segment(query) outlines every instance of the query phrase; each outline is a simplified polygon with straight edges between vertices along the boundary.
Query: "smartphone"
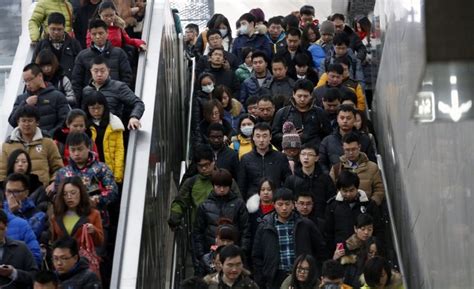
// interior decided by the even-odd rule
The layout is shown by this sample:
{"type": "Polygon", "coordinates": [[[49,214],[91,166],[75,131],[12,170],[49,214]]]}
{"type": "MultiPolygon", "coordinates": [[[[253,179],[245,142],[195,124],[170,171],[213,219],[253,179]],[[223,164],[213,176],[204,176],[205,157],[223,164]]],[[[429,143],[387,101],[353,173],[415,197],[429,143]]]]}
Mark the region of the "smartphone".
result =
{"type": "Polygon", "coordinates": [[[344,244],[342,243],[338,243],[336,244],[336,248],[339,252],[339,250],[343,250],[344,248],[344,244]]]}

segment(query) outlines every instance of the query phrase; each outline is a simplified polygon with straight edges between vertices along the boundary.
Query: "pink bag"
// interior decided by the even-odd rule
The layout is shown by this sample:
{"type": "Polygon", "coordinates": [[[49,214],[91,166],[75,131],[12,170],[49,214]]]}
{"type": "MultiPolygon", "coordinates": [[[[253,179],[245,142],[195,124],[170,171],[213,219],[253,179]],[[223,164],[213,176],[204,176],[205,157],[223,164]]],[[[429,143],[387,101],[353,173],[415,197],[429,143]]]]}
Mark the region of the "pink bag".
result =
{"type": "Polygon", "coordinates": [[[98,277],[100,280],[100,263],[101,259],[100,258],[97,254],[96,252],[94,243],[91,236],[87,231],[87,224],[83,224],[85,225],[82,225],[82,232],[80,246],[79,250],[79,254],[81,257],[85,257],[89,262],[89,270],[90,270],[95,273],[98,277]]]}

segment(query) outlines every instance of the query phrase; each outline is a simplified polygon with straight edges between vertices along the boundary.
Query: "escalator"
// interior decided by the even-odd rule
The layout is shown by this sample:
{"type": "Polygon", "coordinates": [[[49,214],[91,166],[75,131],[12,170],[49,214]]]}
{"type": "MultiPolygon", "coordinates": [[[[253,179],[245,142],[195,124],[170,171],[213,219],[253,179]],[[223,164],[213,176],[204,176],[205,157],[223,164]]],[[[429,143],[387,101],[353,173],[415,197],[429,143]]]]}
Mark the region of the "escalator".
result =
{"type": "MultiPolygon", "coordinates": [[[[177,190],[176,188],[185,151],[185,125],[183,107],[184,95],[187,95],[188,83],[182,43],[182,39],[177,35],[173,18],[168,2],[164,0],[148,0],[142,37],[148,44],[148,51],[140,55],[136,79],[135,93],[145,102],[145,113],[141,119],[142,129],[130,132],[127,154],[120,212],[112,273],[111,288],[168,288],[171,275],[169,268],[172,250],[172,236],[166,224],[169,205],[177,190]]],[[[22,68],[31,61],[33,52],[30,42],[27,28],[24,24],[8,81],[5,90],[5,96],[0,108],[0,137],[4,139],[12,130],[7,121],[17,95],[23,92],[22,68]]],[[[33,7],[24,8],[23,18],[29,19],[33,7]]],[[[22,1],[29,6],[32,1],[22,1]]]]}

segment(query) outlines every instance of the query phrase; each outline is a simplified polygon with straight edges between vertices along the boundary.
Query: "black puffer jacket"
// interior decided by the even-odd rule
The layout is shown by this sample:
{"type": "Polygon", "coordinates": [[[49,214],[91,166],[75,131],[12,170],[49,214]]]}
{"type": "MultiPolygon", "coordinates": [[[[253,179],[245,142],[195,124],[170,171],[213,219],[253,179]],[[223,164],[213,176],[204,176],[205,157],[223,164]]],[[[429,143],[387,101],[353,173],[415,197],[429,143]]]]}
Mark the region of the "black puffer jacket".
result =
{"type": "Polygon", "coordinates": [[[130,86],[132,79],[132,70],[126,53],[121,48],[113,47],[108,40],[102,52],[101,52],[93,45],[89,48],[82,50],[76,58],[71,80],[76,98],[80,104],[81,100],[83,89],[90,81],[91,79],[90,67],[91,62],[96,56],[101,55],[107,59],[110,70],[110,77],[115,80],[120,80],[130,86]]]}
{"type": "Polygon", "coordinates": [[[295,53],[295,56],[293,57],[287,48],[278,52],[277,53],[275,57],[281,57],[285,59],[288,68],[288,72],[287,75],[292,78],[292,79],[297,80],[295,64],[294,60],[297,53],[298,54],[306,54],[309,58],[308,57],[309,60],[307,64],[310,70],[314,67],[313,66],[312,56],[310,52],[304,49],[300,46],[295,53]]]}
{"type": "Polygon", "coordinates": [[[39,127],[40,129],[46,131],[51,136],[53,135],[55,130],[61,127],[65,121],[70,108],[64,95],[52,85],[49,82],[47,87],[34,93],[28,91],[18,96],[14,104],[14,106],[8,120],[12,127],[17,127],[16,114],[19,109],[26,105],[26,99],[33,95],[38,95],[38,101],[36,105],[40,116],[39,127]]]}
{"type": "Polygon", "coordinates": [[[82,289],[93,289],[102,288],[101,283],[96,274],[89,270],[88,260],[82,257],[74,267],[67,273],[58,275],[59,280],[61,288],[82,289]]]}
{"type": "Polygon", "coordinates": [[[274,182],[277,187],[280,187],[291,173],[288,160],[286,156],[280,152],[270,149],[263,156],[254,149],[242,157],[239,168],[238,183],[241,193],[245,200],[254,194],[258,192],[258,186],[261,178],[266,177],[270,178],[274,182]]]}
{"type": "Polygon", "coordinates": [[[194,233],[195,250],[196,256],[200,257],[209,252],[211,247],[215,242],[215,241],[219,218],[227,218],[233,221],[233,223],[237,228],[240,234],[240,246],[245,250],[250,250],[249,246],[250,242],[250,233],[248,219],[248,213],[244,201],[235,193],[231,191],[226,196],[218,196],[213,190],[207,199],[198,207],[195,220],[194,233]]]}
{"type": "Polygon", "coordinates": [[[228,170],[231,174],[234,179],[238,179],[239,161],[238,153],[234,150],[224,145],[220,150],[216,151],[214,151],[214,158],[216,165],[217,168],[220,168],[228,170]]]}
{"type": "Polygon", "coordinates": [[[106,97],[110,112],[122,119],[122,117],[124,110],[131,111],[130,117],[135,117],[139,119],[141,118],[143,114],[145,109],[143,101],[135,95],[135,93],[129,88],[127,84],[121,81],[115,80],[110,78],[98,89],[91,83],[83,89],[83,100],[94,91],[97,90],[99,91],[106,97]]]}
{"type": "Polygon", "coordinates": [[[223,85],[229,88],[232,92],[234,96],[240,95],[240,83],[235,74],[233,70],[227,70],[223,68],[214,68],[210,67],[210,68],[205,70],[203,71],[213,74],[216,80],[215,86],[219,85],[223,85]]]}
{"type": "MultiPolygon", "coordinates": [[[[254,241],[252,252],[252,259],[254,267],[254,279],[259,286],[271,284],[278,269],[280,260],[279,254],[280,250],[278,233],[275,226],[276,218],[276,211],[266,215],[263,222],[259,226],[254,241]]],[[[294,243],[295,257],[304,254],[310,254],[316,259],[319,270],[323,261],[326,260],[327,255],[326,244],[321,234],[313,222],[306,218],[302,218],[298,213],[294,212],[290,218],[294,218],[295,223],[293,232],[294,236],[294,243]]]]}
{"type": "Polygon", "coordinates": [[[192,107],[191,126],[191,127],[194,132],[198,131],[200,122],[204,119],[203,116],[203,110],[204,104],[208,101],[212,99],[210,95],[209,94],[202,91],[203,90],[197,90],[193,97],[192,107]]]}
{"type": "Polygon", "coordinates": [[[283,107],[289,104],[293,94],[293,89],[295,82],[292,78],[286,77],[282,80],[278,80],[272,77],[270,80],[266,80],[262,85],[262,92],[268,92],[272,97],[276,111],[283,107]]]}
{"type": "Polygon", "coordinates": [[[289,176],[286,180],[284,186],[292,190],[295,195],[301,192],[308,192],[313,194],[315,199],[314,203],[313,210],[318,218],[324,218],[325,210],[328,200],[332,198],[336,193],[336,188],[331,178],[327,174],[323,174],[321,170],[317,164],[315,170],[312,175],[306,175],[302,170],[301,166],[297,166],[295,169],[294,175],[289,176]]]}
{"type": "Polygon", "coordinates": [[[295,106],[292,98],[290,105],[284,107],[277,112],[274,118],[272,129],[272,143],[280,149],[283,135],[282,129],[283,125],[286,121],[291,121],[297,129],[303,129],[303,133],[301,139],[302,144],[310,143],[318,146],[324,137],[326,137],[331,131],[330,123],[325,112],[320,107],[312,106],[307,112],[300,112],[295,106]]]}
{"type": "MultiPolygon", "coordinates": [[[[339,157],[344,154],[342,146],[342,137],[337,127],[332,134],[323,139],[319,148],[320,159],[319,162],[322,169],[324,173],[329,174],[332,166],[340,162],[339,157]]],[[[359,135],[360,139],[361,151],[365,153],[369,159],[374,162],[377,162],[375,152],[370,139],[366,134],[362,134],[353,129],[353,132],[359,135]]]]}
{"type": "Polygon", "coordinates": [[[72,73],[74,66],[75,60],[77,56],[82,50],[80,43],[76,39],[72,38],[65,32],[65,38],[63,44],[59,53],[53,47],[51,42],[48,38],[42,40],[36,45],[32,60],[33,63],[40,51],[47,49],[52,51],[58,58],[59,64],[64,70],[64,74],[71,80],[72,73]]]}

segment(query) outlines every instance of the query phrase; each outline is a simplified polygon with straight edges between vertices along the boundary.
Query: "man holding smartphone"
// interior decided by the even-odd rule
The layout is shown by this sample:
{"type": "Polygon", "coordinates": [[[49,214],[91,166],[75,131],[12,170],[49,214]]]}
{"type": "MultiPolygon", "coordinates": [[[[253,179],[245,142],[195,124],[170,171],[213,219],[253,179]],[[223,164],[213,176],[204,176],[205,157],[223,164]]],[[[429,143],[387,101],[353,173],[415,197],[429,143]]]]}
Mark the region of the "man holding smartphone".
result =
{"type": "Polygon", "coordinates": [[[30,288],[33,284],[33,280],[32,278],[38,269],[36,263],[32,254],[26,245],[22,242],[10,239],[6,237],[6,233],[8,222],[8,218],[6,213],[0,209],[0,258],[1,262],[0,269],[0,285],[3,288],[30,288]]]}

